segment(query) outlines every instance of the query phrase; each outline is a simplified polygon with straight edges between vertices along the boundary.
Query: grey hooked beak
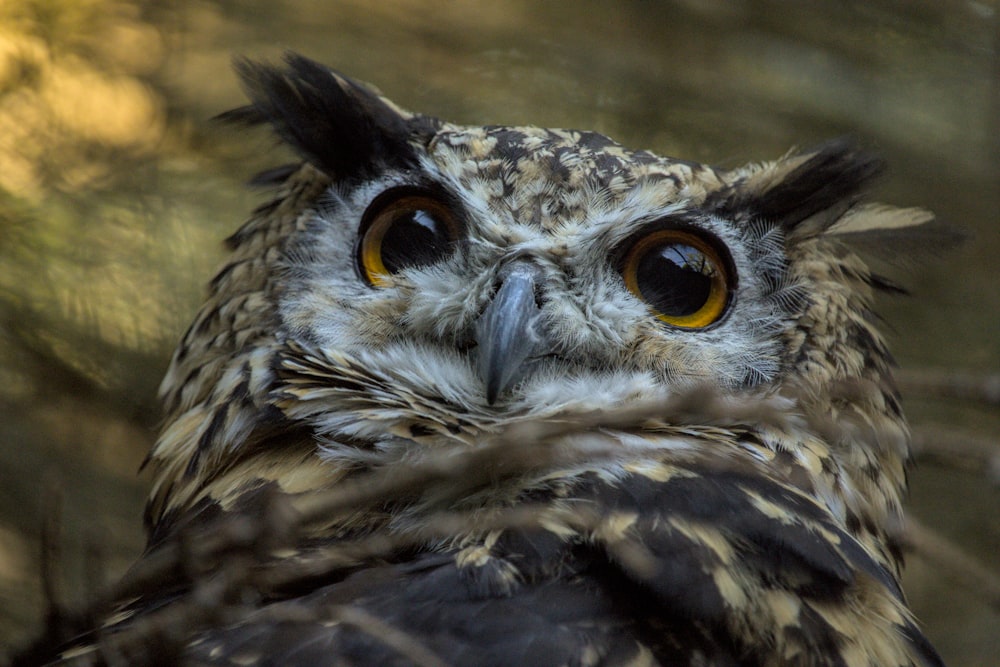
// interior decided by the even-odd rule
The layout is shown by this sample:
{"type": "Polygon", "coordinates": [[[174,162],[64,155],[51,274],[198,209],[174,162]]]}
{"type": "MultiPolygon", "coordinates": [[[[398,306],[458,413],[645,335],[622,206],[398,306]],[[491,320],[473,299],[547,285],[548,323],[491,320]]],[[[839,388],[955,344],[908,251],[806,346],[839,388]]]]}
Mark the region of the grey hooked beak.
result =
{"type": "Polygon", "coordinates": [[[535,265],[522,261],[509,264],[500,276],[501,283],[494,297],[477,321],[475,332],[477,344],[477,369],[485,384],[487,401],[492,405],[500,394],[522,376],[525,364],[531,357],[543,349],[545,336],[540,324],[540,309],[536,301],[535,288],[539,270],[535,265]]]}

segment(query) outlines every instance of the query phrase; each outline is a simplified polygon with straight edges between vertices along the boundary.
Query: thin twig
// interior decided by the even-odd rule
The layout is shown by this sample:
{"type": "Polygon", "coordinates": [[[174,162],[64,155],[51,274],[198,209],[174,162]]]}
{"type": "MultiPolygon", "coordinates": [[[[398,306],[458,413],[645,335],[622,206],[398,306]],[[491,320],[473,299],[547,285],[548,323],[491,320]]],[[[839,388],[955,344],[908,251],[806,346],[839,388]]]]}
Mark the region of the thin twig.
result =
{"type": "Polygon", "coordinates": [[[1000,373],[977,374],[952,371],[939,371],[926,369],[914,370],[901,369],[896,376],[899,387],[904,396],[944,398],[979,403],[988,407],[1000,406],[1000,373]]]}
{"type": "Polygon", "coordinates": [[[1000,437],[993,438],[960,432],[956,433],[953,429],[936,426],[920,426],[913,429],[912,450],[918,460],[923,460],[954,469],[985,475],[993,484],[1000,484],[1000,437]]]}
{"type": "Polygon", "coordinates": [[[63,498],[60,485],[57,479],[47,474],[44,485],[40,564],[43,593],[49,619],[59,618],[64,608],[60,588],[60,567],[62,563],[61,533],[63,498]]]}
{"type": "Polygon", "coordinates": [[[448,667],[448,664],[412,635],[381,620],[359,607],[352,605],[342,605],[334,608],[334,618],[361,631],[389,647],[408,660],[421,667],[448,667]]]}

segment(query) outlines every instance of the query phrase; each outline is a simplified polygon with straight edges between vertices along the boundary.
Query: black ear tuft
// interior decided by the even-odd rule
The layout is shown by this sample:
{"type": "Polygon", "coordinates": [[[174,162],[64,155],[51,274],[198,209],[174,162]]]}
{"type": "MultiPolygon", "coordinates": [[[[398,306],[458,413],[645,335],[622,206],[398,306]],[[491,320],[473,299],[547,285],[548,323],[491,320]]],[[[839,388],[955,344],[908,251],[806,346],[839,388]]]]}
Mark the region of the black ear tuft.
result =
{"type": "Polygon", "coordinates": [[[852,139],[842,138],[825,143],[808,152],[787,157],[737,182],[717,200],[717,204],[722,211],[772,221],[788,231],[794,230],[803,222],[809,220],[810,231],[816,231],[833,222],[856,200],[863,190],[883,169],[883,162],[879,157],[858,148],[852,139]],[[828,210],[832,215],[817,216],[823,220],[810,218],[828,210]]]}
{"type": "Polygon", "coordinates": [[[780,182],[757,199],[755,207],[759,216],[766,219],[777,221],[788,230],[817,213],[835,207],[840,203],[849,204],[859,195],[864,187],[883,170],[884,164],[880,158],[857,148],[853,141],[842,138],[827,143],[806,154],[806,159],[782,178],[780,182]]]}
{"type": "Polygon", "coordinates": [[[285,58],[288,68],[279,68],[245,59],[238,59],[234,65],[252,105],[221,115],[223,120],[241,123],[269,122],[281,137],[317,168],[338,179],[362,178],[375,173],[383,166],[407,166],[415,163],[415,152],[409,141],[411,134],[408,115],[395,108],[370,89],[298,54],[290,53],[285,58]]]}

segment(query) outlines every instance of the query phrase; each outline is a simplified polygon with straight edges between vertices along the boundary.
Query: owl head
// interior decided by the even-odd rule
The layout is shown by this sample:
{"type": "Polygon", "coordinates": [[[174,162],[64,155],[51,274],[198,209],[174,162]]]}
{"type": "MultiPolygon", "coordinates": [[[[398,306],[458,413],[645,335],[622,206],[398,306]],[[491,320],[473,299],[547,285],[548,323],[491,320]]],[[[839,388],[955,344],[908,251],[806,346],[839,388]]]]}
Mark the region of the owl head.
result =
{"type": "MultiPolygon", "coordinates": [[[[529,127],[461,126],[402,110],[374,90],[294,54],[281,68],[241,60],[236,66],[252,104],[225,115],[239,124],[267,123],[301,156],[301,163],[274,170],[257,180],[277,192],[227,241],[231,253],[211,284],[207,302],[178,347],[162,387],[168,422],[149,458],[158,475],[148,518],[154,526],[175,508],[195,503],[210,487],[250,460],[294,491],[321,479],[334,479],[389,452],[403,457],[444,442],[470,444],[517,421],[556,419],[575,411],[610,410],[704,385],[727,395],[785,396],[801,415],[877,414],[903,430],[889,375],[889,358],[870,312],[873,289],[891,285],[873,274],[851,249],[877,237],[881,245],[932,219],[926,212],[860,203],[860,193],[881,168],[878,160],[842,140],[768,162],[728,170],[628,149],[598,133],[529,127]]],[[[855,467],[883,466],[883,453],[844,452],[855,467]]],[[[894,446],[891,488],[901,488],[906,447],[894,446]]]]}

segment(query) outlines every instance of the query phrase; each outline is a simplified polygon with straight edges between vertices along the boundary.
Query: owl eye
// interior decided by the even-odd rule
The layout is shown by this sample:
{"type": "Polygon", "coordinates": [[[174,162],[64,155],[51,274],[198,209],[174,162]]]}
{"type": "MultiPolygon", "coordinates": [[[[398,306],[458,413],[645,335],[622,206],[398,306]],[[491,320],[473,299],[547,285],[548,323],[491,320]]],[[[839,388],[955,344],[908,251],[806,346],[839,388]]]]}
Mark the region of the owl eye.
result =
{"type": "Polygon", "coordinates": [[[659,229],[641,237],[628,249],[621,263],[621,272],[628,289],[651,307],[659,319],[674,327],[691,329],[704,328],[718,321],[726,311],[735,282],[735,275],[716,247],[717,243],[689,231],[680,229],[659,229]]]}
{"type": "Polygon", "coordinates": [[[406,188],[386,192],[375,199],[363,215],[356,252],[356,259],[361,276],[371,285],[379,287],[389,285],[388,277],[406,268],[432,264],[449,255],[460,237],[461,228],[451,208],[438,197],[428,192],[406,188]]]}

